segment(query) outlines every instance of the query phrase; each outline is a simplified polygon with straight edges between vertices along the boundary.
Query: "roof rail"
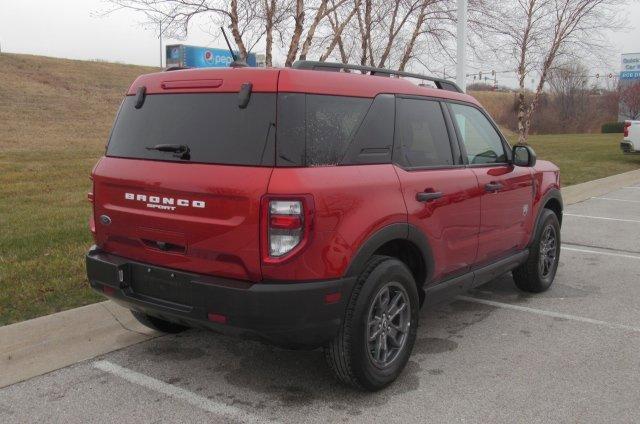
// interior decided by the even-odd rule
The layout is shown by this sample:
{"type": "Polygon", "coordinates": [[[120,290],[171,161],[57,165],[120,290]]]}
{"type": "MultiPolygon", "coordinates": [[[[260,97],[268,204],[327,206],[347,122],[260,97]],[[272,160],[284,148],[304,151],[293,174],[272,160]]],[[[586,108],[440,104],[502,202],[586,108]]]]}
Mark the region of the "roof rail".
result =
{"type": "Polygon", "coordinates": [[[396,76],[407,77],[430,81],[434,83],[438,89],[442,89],[461,93],[463,92],[457,84],[448,80],[415,73],[406,72],[360,65],[329,62],[299,60],[293,63],[292,68],[308,70],[320,70],[338,72],[341,70],[353,70],[369,72],[369,75],[384,76],[389,77],[393,75],[396,76]]]}

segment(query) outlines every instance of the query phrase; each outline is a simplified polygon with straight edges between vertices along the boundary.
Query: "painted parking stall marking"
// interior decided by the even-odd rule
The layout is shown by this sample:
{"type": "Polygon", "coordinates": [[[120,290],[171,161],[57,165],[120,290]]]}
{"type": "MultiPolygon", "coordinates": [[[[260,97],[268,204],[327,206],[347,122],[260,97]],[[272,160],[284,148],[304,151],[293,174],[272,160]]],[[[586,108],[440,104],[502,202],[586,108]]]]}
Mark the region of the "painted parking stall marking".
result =
{"type": "Polygon", "coordinates": [[[572,245],[562,244],[561,249],[563,250],[582,253],[597,254],[603,255],[620,257],[625,258],[636,259],[640,260],[640,254],[636,255],[631,254],[627,253],[620,253],[619,251],[615,251],[607,249],[586,247],[580,246],[576,247],[572,245]]]}
{"type": "Polygon", "coordinates": [[[121,378],[129,382],[149,389],[165,395],[182,401],[206,411],[245,423],[277,423],[278,421],[271,420],[251,414],[243,410],[223,403],[217,402],[192,392],[143,374],[104,360],[93,362],[93,367],[121,378]]]}
{"type": "Polygon", "coordinates": [[[543,310],[505,303],[465,296],[460,295],[455,298],[464,301],[477,303],[496,307],[541,315],[556,318],[581,322],[592,324],[613,329],[631,331],[640,333],[640,327],[635,327],[622,324],[614,323],[578,316],[543,310]]]}
{"type": "Polygon", "coordinates": [[[578,214],[567,213],[563,213],[563,216],[577,217],[579,218],[596,219],[614,221],[625,222],[629,222],[640,223],[640,220],[627,219],[615,218],[604,217],[598,216],[594,216],[578,214]]]}
{"type": "Polygon", "coordinates": [[[599,200],[614,201],[624,202],[633,203],[640,203],[640,200],[635,200],[623,199],[604,197],[592,197],[591,199],[599,200]]]}

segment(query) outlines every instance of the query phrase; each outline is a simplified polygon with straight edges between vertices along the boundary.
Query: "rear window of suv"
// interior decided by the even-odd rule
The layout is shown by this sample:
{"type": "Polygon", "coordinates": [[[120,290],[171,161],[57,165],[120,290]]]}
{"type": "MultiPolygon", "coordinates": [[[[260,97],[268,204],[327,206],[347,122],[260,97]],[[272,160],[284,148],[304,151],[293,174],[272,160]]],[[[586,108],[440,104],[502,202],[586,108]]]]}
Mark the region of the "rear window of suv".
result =
{"type": "Polygon", "coordinates": [[[185,162],[172,152],[163,152],[147,149],[161,144],[186,145],[190,148],[190,162],[237,165],[270,166],[274,163],[275,133],[276,93],[253,93],[246,108],[242,109],[238,106],[238,93],[200,93],[198,94],[165,94],[147,95],[141,108],[135,109],[136,96],[127,96],[122,104],[107,147],[107,156],[141,159],[185,162]]]}

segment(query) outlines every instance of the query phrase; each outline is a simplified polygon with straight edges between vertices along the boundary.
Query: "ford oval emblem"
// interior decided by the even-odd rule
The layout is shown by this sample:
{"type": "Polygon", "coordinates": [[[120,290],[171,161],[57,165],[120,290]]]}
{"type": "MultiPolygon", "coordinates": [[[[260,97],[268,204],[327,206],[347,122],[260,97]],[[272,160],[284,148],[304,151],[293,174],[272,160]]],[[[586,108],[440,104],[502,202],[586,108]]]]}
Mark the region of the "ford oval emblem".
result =
{"type": "Polygon", "coordinates": [[[101,215],[99,219],[100,219],[101,224],[102,224],[106,226],[111,224],[111,218],[107,215],[101,215]]]}

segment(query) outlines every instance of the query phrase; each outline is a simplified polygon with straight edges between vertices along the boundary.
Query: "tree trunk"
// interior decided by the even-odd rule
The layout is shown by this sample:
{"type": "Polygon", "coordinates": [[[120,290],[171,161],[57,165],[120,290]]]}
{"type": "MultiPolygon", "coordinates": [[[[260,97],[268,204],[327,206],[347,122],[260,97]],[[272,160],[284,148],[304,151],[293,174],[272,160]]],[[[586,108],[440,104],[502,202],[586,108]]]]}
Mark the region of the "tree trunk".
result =
{"type": "Polygon", "coordinates": [[[231,29],[232,35],[236,44],[240,55],[239,59],[245,61],[247,60],[248,54],[239,29],[238,6],[237,0],[231,0],[230,5],[230,13],[231,29]]]}
{"type": "Polygon", "coordinates": [[[356,13],[360,5],[360,0],[356,0],[353,10],[350,13],[340,25],[337,25],[337,15],[334,10],[335,21],[331,19],[329,19],[334,35],[332,40],[327,48],[320,58],[320,61],[325,61],[333,51],[336,45],[338,45],[340,50],[341,58],[343,63],[347,63],[348,59],[342,40],[342,34],[344,30],[350,21],[356,13]]]}
{"type": "Polygon", "coordinates": [[[296,0],[296,11],[294,31],[292,37],[289,47],[285,63],[285,67],[291,67],[295,59],[298,50],[301,37],[303,29],[304,17],[304,0],[296,0]]]}
{"type": "Polygon", "coordinates": [[[327,0],[322,0],[318,8],[313,21],[308,30],[301,51],[299,58],[301,60],[306,60],[308,52],[311,46],[315,32],[319,24],[326,15],[327,7],[327,0]]]}
{"type": "Polygon", "coordinates": [[[273,55],[272,57],[273,43],[273,30],[274,22],[273,22],[276,9],[276,0],[264,0],[265,5],[266,18],[265,33],[266,37],[265,52],[265,63],[266,67],[272,67],[273,55]]]}
{"type": "Polygon", "coordinates": [[[420,9],[418,18],[410,39],[406,46],[404,53],[399,66],[399,71],[404,71],[406,66],[411,58],[413,53],[413,49],[417,39],[421,32],[426,16],[425,12],[428,0],[423,0],[420,9]]]}

